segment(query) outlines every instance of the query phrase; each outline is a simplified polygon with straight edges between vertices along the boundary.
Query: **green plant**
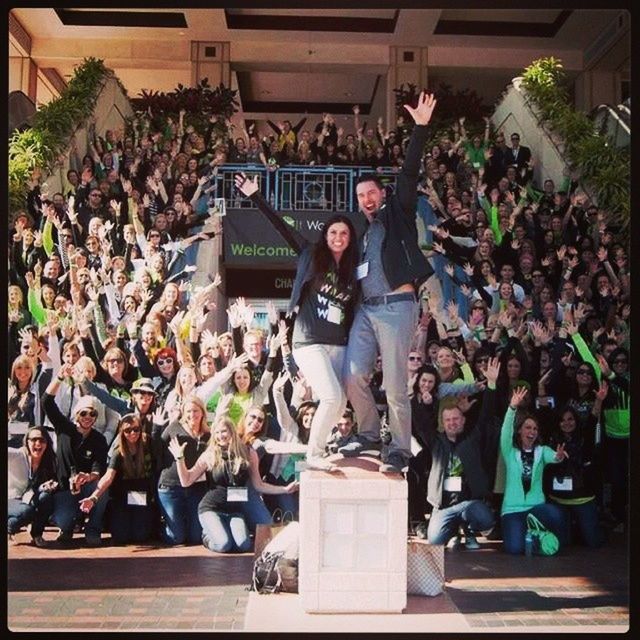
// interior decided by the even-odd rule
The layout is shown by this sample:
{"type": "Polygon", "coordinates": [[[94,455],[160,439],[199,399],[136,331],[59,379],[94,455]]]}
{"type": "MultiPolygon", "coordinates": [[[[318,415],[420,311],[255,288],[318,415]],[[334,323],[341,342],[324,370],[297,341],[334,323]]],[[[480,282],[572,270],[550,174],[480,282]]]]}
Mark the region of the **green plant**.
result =
{"type": "Polygon", "coordinates": [[[237,111],[238,103],[236,99],[237,91],[225,87],[222,83],[216,87],[211,87],[206,77],[193,87],[186,87],[179,83],[175,90],[168,93],[144,90],[135,98],[130,101],[137,115],[150,119],[150,130],[162,131],[166,125],[168,117],[177,122],[181,109],[186,112],[184,121],[186,125],[192,125],[197,132],[204,133],[209,125],[209,119],[214,116],[223,120],[230,117],[237,111]]]}
{"type": "Polygon", "coordinates": [[[566,76],[560,60],[551,57],[535,60],[522,74],[522,85],[537,109],[540,117],[551,129],[564,140],[566,159],[573,170],[579,171],[581,181],[594,196],[599,206],[611,212],[614,222],[620,227],[623,238],[627,235],[630,218],[630,159],[628,151],[615,148],[604,135],[600,134],[586,114],[573,109],[569,101],[569,94],[566,88],[566,76]]]}
{"type": "Polygon", "coordinates": [[[62,150],[68,147],[70,138],[77,126],[89,117],[95,106],[95,102],[105,80],[112,72],[105,67],[103,61],[91,57],[85,59],[75,70],[74,75],[60,96],[39,109],[34,116],[31,129],[13,133],[9,142],[9,192],[10,210],[14,212],[25,207],[28,188],[28,183],[35,169],[49,170],[62,150]]]}

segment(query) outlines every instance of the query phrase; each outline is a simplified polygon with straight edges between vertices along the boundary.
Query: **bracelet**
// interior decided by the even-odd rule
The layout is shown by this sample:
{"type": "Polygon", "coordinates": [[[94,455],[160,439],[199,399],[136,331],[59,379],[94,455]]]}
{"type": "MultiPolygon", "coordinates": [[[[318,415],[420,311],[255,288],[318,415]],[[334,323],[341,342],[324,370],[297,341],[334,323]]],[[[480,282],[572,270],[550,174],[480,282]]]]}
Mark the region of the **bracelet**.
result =
{"type": "Polygon", "coordinates": [[[94,494],[89,497],[89,498],[93,503],[94,505],[97,504],[98,500],[98,497],[94,494]]]}
{"type": "Polygon", "coordinates": [[[58,381],[63,382],[64,382],[65,378],[63,377],[61,377],[58,375],[56,376],[58,381]]]}
{"type": "Polygon", "coordinates": [[[174,457],[174,459],[176,462],[185,458],[184,457],[182,454],[182,456],[176,457],[174,457]]]}

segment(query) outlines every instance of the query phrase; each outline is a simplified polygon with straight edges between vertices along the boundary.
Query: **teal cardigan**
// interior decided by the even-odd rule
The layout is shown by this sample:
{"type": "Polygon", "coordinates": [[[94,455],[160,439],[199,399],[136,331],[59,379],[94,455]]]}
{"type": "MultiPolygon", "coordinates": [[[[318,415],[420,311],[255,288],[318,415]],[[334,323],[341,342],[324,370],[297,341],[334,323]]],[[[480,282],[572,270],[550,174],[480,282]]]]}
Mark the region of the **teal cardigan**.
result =
{"type": "Polygon", "coordinates": [[[506,469],[506,480],[504,497],[501,511],[501,515],[525,511],[545,502],[545,497],[543,491],[543,471],[545,466],[550,463],[556,463],[556,452],[548,446],[537,445],[534,449],[534,458],[530,490],[525,494],[523,489],[522,476],[523,468],[520,449],[513,445],[514,424],[516,412],[513,408],[509,407],[505,415],[501,431],[500,442],[500,448],[506,469]]]}

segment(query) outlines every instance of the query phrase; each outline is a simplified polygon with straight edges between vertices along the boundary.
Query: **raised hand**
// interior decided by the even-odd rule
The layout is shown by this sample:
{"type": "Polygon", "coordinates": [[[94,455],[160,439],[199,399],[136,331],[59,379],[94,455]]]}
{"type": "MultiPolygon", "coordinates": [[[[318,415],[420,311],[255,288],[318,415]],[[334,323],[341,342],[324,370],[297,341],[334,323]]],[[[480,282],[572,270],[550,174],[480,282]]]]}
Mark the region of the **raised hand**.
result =
{"type": "Polygon", "coordinates": [[[276,392],[281,392],[289,379],[289,375],[286,370],[282,370],[278,375],[274,381],[272,385],[272,389],[276,392]]]}
{"type": "Polygon", "coordinates": [[[499,373],[501,364],[500,366],[499,358],[495,357],[496,358],[489,358],[486,369],[484,373],[488,383],[495,385],[498,378],[499,373]]]}
{"type": "Polygon", "coordinates": [[[452,278],[454,277],[454,273],[455,271],[454,266],[450,263],[448,263],[444,268],[446,273],[452,278]]]}
{"type": "Polygon", "coordinates": [[[605,400],[606,396],[608,395],[609,387],[607,381],[602,379],[599,387],[595,394],[597,399],[601,402],[605,400]]]}
{"type": "Polygon", "coordinates": [[[186,445],[186,441],[181,444],[179,442],[177,436],[171,438],[168,444],[168,448],[176,461],[184,457],[184,452],[186,445]]]}
{"type": "Polygon", "coordinates": [[[428,94],[425,92],[421,92],[416,108],[414,108],[409,105],[404,105],[405,108],[410,114],[417,125],[427,125],[430,121],[437,102],[433,94],[428,94]]]}
{"type": "Polygon", "coordinates": [[[565,444],[564,442],[560,444],[559,444],[556,449],[556,454],[555,458],[557,462],[561,462],[563,459],[567,459],[569,458],[569,454],[565,450],[565,444]]]}
{"type": "Polygon", "coordinates": [[[259,191],[258,178],[257,174],[251,179],[247,178],[247,177],[244,173],[240,173],[235,175],[235,186],[245,197],[249,197],[255,193],[259,191]]]}
{"type": "Polygon", "coordinates": [[[510,408],[517,409],[527,395],[528,391],[525,387],[518,387],[514,388],[510,402],[510,408]]]}

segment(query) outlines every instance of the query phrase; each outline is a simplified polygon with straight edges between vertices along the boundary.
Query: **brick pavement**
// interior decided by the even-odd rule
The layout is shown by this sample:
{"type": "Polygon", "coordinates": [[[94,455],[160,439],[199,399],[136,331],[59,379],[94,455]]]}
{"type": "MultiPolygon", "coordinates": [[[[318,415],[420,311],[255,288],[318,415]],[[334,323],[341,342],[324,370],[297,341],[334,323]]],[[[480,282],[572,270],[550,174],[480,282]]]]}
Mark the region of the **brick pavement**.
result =
{"type": "MultiPolygon", "coordinates": [[[[330,622],[321,616],[291,615],[298,602],[295,596],[258,596],[245,590],[251,575],[252,554],[224,555],[211,553],[202,547],[106,546],[98,550],[83,548],[68,550],[38,549],[27,545],[28,535],[22,532],[17,539],[23,543],[8,548],[8,626],[12,631],[77,630],[160,630],[225,631],[265,627],[280,631],[311,630],[330,622]],[[261,619],[244,619],[247,612],[261,619]]],[[[483,541],[480,552],[446,552],[446,593],[434,598],[410,598],[406,613],[396,618],[397,629],[434,630],[433,624],[444,625],[437,630],[484,632],[489,630],[518,632],[558,630],[573,631],[622,631],[629,623],[629,568],[626,536],[615,533],[606,548],[595,551],[575,546],[551,558],[512,557],[501,552],[498,543],[483,541]]],[[[390,619],[382,623],[380,616],[352,616],[347,627],[351,631],[381,629],[395,623],[390,619]]]]}

